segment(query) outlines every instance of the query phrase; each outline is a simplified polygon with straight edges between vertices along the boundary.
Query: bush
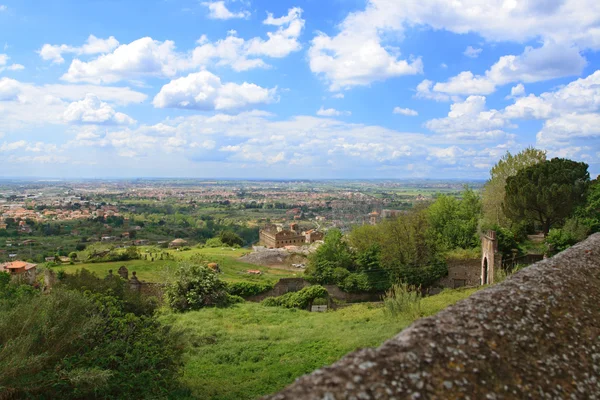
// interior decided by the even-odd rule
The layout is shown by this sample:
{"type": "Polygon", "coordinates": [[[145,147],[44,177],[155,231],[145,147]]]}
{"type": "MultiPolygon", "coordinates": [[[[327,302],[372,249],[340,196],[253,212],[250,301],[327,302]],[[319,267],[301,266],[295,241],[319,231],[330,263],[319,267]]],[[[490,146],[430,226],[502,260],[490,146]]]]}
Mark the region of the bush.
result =
{"type": "Polygon", "coordinates": [[[208,239],[205,244],[205,247],[212,248],[223,247],[224,245],[224,243],[217,237],[209,239],[208,239]]]}
{"type": "Polygon", "coordinates": [[[155,297],[142,295],[139,291],[131,289],[127,281],[123,279],[118,275],[108,276],[104,278],[100,278],[94,273],[84,268],[73,273],[66,273],[59,271],[57,277],[61,285],[66,288],[76,290],[83,292],[88,291],[94,294],[100,294],[109,295],[114,297],[121,301],[125,312],[130,312],[139,315],[152,315],[158,306],[159,301],[155,297]]]}
{"type": "Polygon", "coordinates": [[[76,260],[77,258],[78,257],[76,252],[71,252],[68,257],[72,260],[76,260]]]}
{"type": "Polygon", "coordinates": [[[554,251],[559,252],[564,250],[570,247],[575,244],[579,241],[577,237],[571,231],[563,229],[550,229],[550,230],[546,238],[546,243],[551,246],[554,251]]]}
{"type": "Polygon", "coordinates": [[[228,283],[228,290],[229,294],[236,296],[244,297],[248,297],[257,295],[273,289],[274,284],[269,282],[249,282],[244,281],[240,282],[228,283]]]}
{"type": "Polygon", "coordinates": [[[182,365],[182,349],[177,336],[169,328],[160,324],[154,317],[140,316],[125,312],[122,302],[115,297],[91,292],[83,293],[56,287],[48,295],[36,295],[20,301],[13,307],[0,307],[0,370],[0,392],[11,398],[59,398],[68,399],[91,398],[115,399],[120,398],[151,398],[164,397],[176,387],[180,369],[182,365]]]}
{"type": "Polygon", "coordinates": [[[421,304],[422,296],[420,292],[420,287],[411,286],[405,283],[402,283],[394,285],[388,290],[383,298],[384,306],[384,312],[390,317],[396,318],[407,313],[410,319],[415,319],[421,317],[421,304]]]}
{"type": "Polygon", "coordinates": [[[227,291],[227,284],[219,279],[217,273],[207,267],[191,264],[180,264],[175,273],[175,279],[167,284],[165,291],[165,296],[169,306],[174,310],[180,312],[200,309],[207,306],[225,306],[229,304],[229,299],[227,291]]]}
{"type": "Polygon", "coordinates": [[[448,273],[447,267],[445,263],[440,262],[425,266],[400,266],[394,270],[394,274],[397,280],[405,283],[411,286],[418,287],[429,287],[439,279],[447,275],[448,273]]]}
{"type": "Polygon", "coordinates": [[[269,297],[263,300],[262,304],[266,306],[279,306],[287,308],[294,308],[307,309],[313,302],[316,298],[326,298],[328,294],[327,290],[323,287],[319,285],[306,287],[297,292],[291,292],[281,296],[275,297],[269,297]]]}

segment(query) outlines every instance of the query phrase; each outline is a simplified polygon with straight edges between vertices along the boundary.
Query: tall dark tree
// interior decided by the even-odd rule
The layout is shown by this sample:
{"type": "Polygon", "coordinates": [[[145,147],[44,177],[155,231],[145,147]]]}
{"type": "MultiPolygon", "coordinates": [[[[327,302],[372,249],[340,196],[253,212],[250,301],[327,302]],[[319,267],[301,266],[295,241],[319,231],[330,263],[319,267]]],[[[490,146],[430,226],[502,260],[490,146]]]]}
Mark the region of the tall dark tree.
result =
{"type": "Polygon", "coordinates": [[[585,202],[585,195],[590,182],[590,178],[587,164],[566,159],[554,158],[552,160],[541,162],[521,170],[514,176],[507,178],[504,201],[502,207],[505,214],[515,222],[525,219],[539,222],[546,236],[552,226],[570,216],[577,207],[585,202]]]}

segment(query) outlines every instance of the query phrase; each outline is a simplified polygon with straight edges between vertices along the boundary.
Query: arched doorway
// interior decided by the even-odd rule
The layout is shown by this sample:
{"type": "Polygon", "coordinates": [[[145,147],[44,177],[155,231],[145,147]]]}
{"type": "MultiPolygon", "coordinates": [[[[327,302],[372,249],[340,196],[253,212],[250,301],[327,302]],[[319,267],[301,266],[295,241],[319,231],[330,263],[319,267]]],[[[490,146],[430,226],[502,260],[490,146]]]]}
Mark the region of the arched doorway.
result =
{"type": "Polygon", "coordinates": [[[487,257],[483,259],[482,274],[482,285],[488,284],[488,266],[487,257]]]}

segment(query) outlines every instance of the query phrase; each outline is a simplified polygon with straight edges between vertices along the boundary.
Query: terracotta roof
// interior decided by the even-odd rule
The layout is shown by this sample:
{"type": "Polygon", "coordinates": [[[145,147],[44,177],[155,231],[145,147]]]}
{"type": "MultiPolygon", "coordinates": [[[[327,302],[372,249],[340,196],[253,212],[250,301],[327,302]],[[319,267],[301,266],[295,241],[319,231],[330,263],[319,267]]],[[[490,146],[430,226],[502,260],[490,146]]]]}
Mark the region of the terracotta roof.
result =
{"type": "Polygon", "coordinates": [[[4,264],[3,267],[6,269],[18,269],[25,268],[25,270],[28,270],[37,266],[36,264],[33,264],[22,261],[15,261],[13,262],[9,262],[4,264]]]}

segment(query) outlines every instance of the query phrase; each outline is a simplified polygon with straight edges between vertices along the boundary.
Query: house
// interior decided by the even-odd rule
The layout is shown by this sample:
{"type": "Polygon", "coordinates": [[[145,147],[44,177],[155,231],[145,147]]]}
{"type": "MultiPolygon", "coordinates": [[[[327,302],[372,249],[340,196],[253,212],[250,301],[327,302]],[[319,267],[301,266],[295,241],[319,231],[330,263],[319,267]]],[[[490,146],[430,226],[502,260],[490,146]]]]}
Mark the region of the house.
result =
{"type": "Polygon", "coordinates": [[[305,240],[307,244],[311,244],[317,241],[323,240],[324,238],[324,234],[325,233],[314,230],[311,230],[304,232],[305,238],[305,240]]]}
{"type": "Polygon", "coordinates": [[[14,261],[0,264],[0,272],[4,272],[4,271],[8,272],[12,275],[20,275],[24,274],[30,276],[34,276],[37,264],[28,263],[23,261],[14,261]]]}

